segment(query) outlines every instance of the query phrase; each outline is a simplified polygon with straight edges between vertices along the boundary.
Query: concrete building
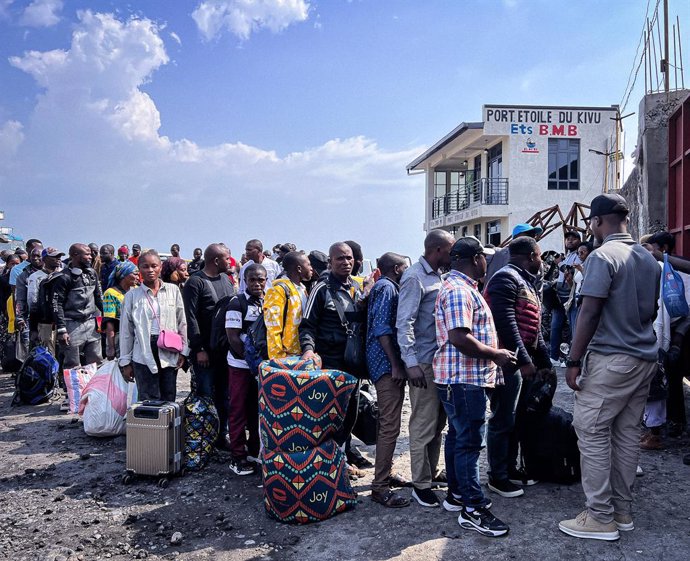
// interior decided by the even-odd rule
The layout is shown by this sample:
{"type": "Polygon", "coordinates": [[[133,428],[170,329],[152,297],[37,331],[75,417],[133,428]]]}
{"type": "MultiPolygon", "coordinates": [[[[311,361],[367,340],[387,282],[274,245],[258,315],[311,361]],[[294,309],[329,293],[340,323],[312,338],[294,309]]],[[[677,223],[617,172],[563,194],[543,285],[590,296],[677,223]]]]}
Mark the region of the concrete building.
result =
{"type": "MultiPolygon", "coordinates": [[[[506,106],[484,105],[482,122],[462,123],[407,166],[408,173],[425,173],[425,231],[441,227],[457,236],[474,235],[485,243],[498,245],[510,235],[515,224],[525,221],[539,211],[558,204],[566,214],[575,202],[588,204],[594,196],[619,187],[617,180],[621,173],[616,131],[617,106],[605,107],[506,106]]],[[[563,250],[563,240],[556,233],[542,240],[542,249],[563,250]]]]}

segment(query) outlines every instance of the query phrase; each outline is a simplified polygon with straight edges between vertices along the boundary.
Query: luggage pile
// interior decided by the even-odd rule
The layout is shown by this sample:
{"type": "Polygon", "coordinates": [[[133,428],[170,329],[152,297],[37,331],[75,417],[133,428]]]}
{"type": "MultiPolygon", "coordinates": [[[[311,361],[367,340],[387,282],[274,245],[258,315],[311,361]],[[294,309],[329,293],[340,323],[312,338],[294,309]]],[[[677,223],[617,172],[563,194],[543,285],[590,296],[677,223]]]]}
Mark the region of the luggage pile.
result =
{"type": "Polygon", "coordinates": [[[552,404],[556,388],[556,376],[554,371],[547,369],[539,371],[534,381],[524,382],[524,401],[519,405],[516,427],[520,444],[524,467],[529,476],[540,481],[564,484],[570,484],[580,481],[581,477],[579,452],[577,435],[572,424],[573,418],[572,414],[552,404]]]}
{"type": "Polygon", "coordinates": [[[259,374],[259,427],[262,446],[264,505],[269,515],[283,522],[303,524],[327,519],[354,506],[356,502],[356,494],[349,482],[344,454],[331,437],[342,424],[349,399],[357,381],[353,376],[337,370],[320,370],[320,364],[294,357],[290,358],[261,362],[259,374]]]}

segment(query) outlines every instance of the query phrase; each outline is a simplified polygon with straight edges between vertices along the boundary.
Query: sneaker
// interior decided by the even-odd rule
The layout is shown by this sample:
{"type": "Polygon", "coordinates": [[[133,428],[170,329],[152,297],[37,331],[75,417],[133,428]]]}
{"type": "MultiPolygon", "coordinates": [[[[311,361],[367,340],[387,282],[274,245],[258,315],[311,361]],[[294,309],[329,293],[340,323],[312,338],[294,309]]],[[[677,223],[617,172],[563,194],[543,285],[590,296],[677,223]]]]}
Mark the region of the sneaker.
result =
{"type": "Polygon", "coordinates": [[[524,468],[517,468],[513,470],[509,470],[509,479],[510,483],[520,486],[531,486],[537,484],[538,480],[530,478],[527,474],[524,468]]]}
{"type": "Polygon", "coordinates": [[[559,529],[563,532],[574,537],[589,539],[595,539],[607,541],[614,541],[620,539],[620,534],[617,526],[614,521],[606,524],[599,522],[589,515],[588,511],[586,510],[577,515],[575,519],[566,520],[559,522],[559,529]]]}
{"type": "MultiPolygon", "coordinates": [[[[447,495],[442,504],[445,510],[451,512],[457,512],[461,511],[464,506],[462,499],[450,492],[448,492],[447,495]]],[[[492,503],[489,499],[485,499],[486,503],[482,506],[488,510],[492,507],[492,503]]]]}
{"type": "Polygon", "coordinates": [[[557,367],[561,366],[560,365],[560,361],[556,359],[550,358],[552,366],[557,367]]]}
{"type": "Polygon", "coordinates": [[[231,457],[229,464],[229,469],[237,475],[244,476],[253,474],[256,468],[255,464],[251,462],[246,458],[241,458],[231,457]]]}
{"type": "Polygon", "coordinates": [[[495,481],[489,480],[487,485],[490,490],[502,496],[502,497],[511,498],[520,496],[524,495],[524,490],[513,483],[507,479],[500,481],[495,481]]]}
{"type": "Polygon", "coordinates": [[[68,398],[66,398],[61,402],[59,410],[61,412],[69,412],[70,408],[70,403],[68,398]]]}
{"type": "Polygon", "coordinates": [[[458,518],[458,523],[462,528],[474,530],[485,536],[492,537],[499,537],[508,533],[509,527],[503,522],[497,518],[485,507],[479,507],[470,511],[466,508],[463,508],[458,518]]]}
{"type": "Polygon", "coordinates": [[[630,531],[634,530],[634,525],[632,517],[630,514],[622,514],[614,512],[614,521],[619,531],[630,531]]]}
{"type": "Polygon", "coordinates": [[[417,487],[413,487],[411,495],[422,507],[432,508],[440,506],[440,501],[434,492],[430,489],[421,489],[417,487]]]}

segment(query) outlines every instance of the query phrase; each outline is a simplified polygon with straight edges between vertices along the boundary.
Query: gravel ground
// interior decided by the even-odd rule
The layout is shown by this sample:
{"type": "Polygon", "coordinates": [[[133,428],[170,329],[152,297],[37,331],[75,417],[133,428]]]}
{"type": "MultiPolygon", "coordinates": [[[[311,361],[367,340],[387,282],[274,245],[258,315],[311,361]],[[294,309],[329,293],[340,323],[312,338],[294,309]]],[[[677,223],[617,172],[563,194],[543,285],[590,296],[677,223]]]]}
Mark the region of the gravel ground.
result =
{"type": "MultiPolygon", "coordinates": [[[[85,435],[78,417],[59,413],[57,403],[10,408],[13,384],[10,374],[0,374],[0,559],[47,561],[161,559],[236,561],[307,559],[311,561],[476,559],[667,560],[687,561],[690,557],[690,467],[682,465],[681,456],[690,451],[689,436],[669,442],[666,451],[642,453],[640,463],[646,474],[636,480],[635,531],[624,534],[618,542],[608,543],[570,538],[557,530],[557,521],[577,514],[584,504],[580,485],[564,486],[543,483],[527,489],[525,496],[511,500],[492,495],[494,513],[511,524],[509,536],[493,540],[459,528],[455,516],[440,509],[424,509],[415,504],[405,509],[389,510],[369,500],[372,470],[354,484],[361,498],[355,509],[325,522],[304,526],[287,526],[271,520],[264,514],[260,477],[237,477],[227,469],[227,456],[219,454],[204,471],[173,480],[167,489],[158,488],[153,480],[140,480],[126,487],[120,482],[125,465],[125,437],[98,439],[85,435]]],[[[396,469],[409,477],[409,457],[406,429],[409,407],[405,407],[404,431],[399,441],[396,469]]],[[[572,395],[563,382],[561,370],[556,403],[572,410],[572,395]]],[[[179,399],[184,398],[190,380],[185,375],[179,378],[179,399]]],[[[360,447],[372,459],[374,447],[360,447]]],[[[482,474],[487,470],[482,453],[482,474]]]]}

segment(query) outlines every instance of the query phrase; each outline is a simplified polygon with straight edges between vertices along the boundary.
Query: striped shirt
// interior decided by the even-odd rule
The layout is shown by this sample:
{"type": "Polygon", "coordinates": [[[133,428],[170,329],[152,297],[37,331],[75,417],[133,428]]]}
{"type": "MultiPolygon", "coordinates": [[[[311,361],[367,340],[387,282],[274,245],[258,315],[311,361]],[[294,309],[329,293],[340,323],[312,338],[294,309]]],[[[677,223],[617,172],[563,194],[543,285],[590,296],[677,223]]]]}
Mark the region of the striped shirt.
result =
{"type": "Polygon", "coordinates": [[[496,364],[489,359],[473,358],[462,354],[449,340],[449,332],[456,328],[467,329],[473,337],[483,344],[498,349],[498,338],[491,311],[487,303],[477,289],[477,282],[457,270],[452,270],[442,284],[436,302],[435,310],[436,322],[436,335],[438,348],[433,359],[434,380],[438,384],[469,384],[484,387],[492,387],[503,382],[502,375],[496,364]]]}

